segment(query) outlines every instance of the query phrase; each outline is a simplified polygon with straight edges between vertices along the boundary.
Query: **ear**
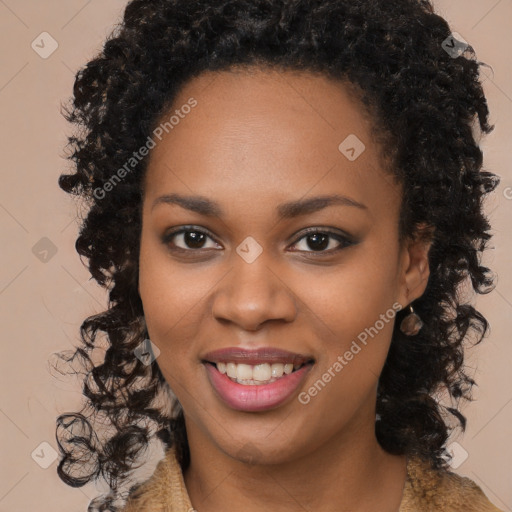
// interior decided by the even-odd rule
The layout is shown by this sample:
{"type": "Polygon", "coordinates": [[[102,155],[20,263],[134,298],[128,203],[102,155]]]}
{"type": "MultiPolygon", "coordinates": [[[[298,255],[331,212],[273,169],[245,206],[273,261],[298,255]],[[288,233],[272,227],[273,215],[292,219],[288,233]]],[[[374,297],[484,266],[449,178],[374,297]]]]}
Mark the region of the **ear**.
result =
{"type": "Polygon", "coordinates": [[[416,230],[414,237],[409,237],[405,240],[401,249],[400,259],[401,259],[399,286],[399,297],[398,301],[404,308],[422,295],[426,289],[430,273],[429,260],[429,253],[433,239],[433,228],[422,223],[416,230]]]}

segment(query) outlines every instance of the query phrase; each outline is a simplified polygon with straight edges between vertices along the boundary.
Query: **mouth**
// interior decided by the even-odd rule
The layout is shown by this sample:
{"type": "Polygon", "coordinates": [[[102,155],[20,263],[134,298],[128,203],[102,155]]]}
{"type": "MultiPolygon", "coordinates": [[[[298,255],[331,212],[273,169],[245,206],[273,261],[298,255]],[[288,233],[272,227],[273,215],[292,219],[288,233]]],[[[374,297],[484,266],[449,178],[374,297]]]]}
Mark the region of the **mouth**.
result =
{"type": "Polygon", "coordinates": [[[219,373],[225,375],[234,382],[244,385],[265,385],[276,381],[299,370],[307,364],[313,364],[314,360],[312,356],[267,347],[249,350],[234,347],[232,348],[222,349],[206,354],[203,358],[203,363],[213,365],[219,373]]]}
{"type": "Polygon", "coordinates": [[[312,364],[314,360],[310,360],[302,364],[298,363],[271,363],[264,363],[253,365],[243,363],[227,362],[214,362],[206,361],[205,363],[214,366],[218,372],[226,376],[232,381],[242,385],[263,385],[272,383],[301,369],[307,364],[312,364]]]}
{"type": "Polygon", "coordinates": [[[205,365],[210,382],[217,394],[227,405],[236,410],[257,411],[275,408],[287,400],[299,386],[313,366],[315,361],[313,357],[270,348],[265,348],[251,351],[235,348],[224,349],[206,354],[201,361],[205,365]]]}

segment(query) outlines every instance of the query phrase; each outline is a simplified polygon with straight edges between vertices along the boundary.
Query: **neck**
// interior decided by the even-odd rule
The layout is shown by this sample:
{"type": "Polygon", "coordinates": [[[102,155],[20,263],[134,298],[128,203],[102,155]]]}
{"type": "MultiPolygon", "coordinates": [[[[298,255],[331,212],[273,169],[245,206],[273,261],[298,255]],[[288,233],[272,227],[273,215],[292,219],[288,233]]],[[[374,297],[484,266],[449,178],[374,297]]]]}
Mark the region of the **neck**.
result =
{"type": "Polygon", "coordinates": [[[396,512],[400,506],[406,475],[406,457],[390,455],[382,449],[376,440],[373,421],[365,423],[372,428],[361,428],[360,424],[349,432],[341,432],[311,451],[280,463],[251,465],[233,458],[203,437],[201,432],[195,429],[192,421],[192,428],[187,428],[191,459],[190,465],[184,473],[184,480],[193,506],[200,512],[222,512],[235,509],[253,512],[270,509],[276,512],[291,512],[302,508],[306,510],[335,510],[339,512],[364,512],[378,510],[385,512],[396,512]]]}

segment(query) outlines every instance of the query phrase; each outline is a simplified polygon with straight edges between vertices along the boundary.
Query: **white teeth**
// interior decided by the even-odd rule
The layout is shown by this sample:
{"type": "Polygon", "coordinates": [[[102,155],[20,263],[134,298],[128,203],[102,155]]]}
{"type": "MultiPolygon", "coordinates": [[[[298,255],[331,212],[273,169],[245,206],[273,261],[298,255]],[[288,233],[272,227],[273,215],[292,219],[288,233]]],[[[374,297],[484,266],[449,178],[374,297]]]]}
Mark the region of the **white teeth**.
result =
{"type": "Polygon", "coordinates": [[[236,366],[236,374],[237,380],[248,380],[253,379],[253,371],[252,366],[245,364],[239,364],[237,365],[236,366]]]}
{"type": "Polygon", "coordinates": [[[228,376],[236,379],[237,375],[237,371],[236,366],[238,366],[234,363],[227,363],[226,371],[228,376]]]}
{"type": "Polygon", "coordinates": [[[303,365],[290,363],[285,364],[279,363],[270,364],[266,363],[254,365],[243,364],[243,363],[238,364],[231,362],[227,363],[221,362],[216,363],[217,369],[220,373],[225,374],[233,380],[241,384],[253,385],[273,382],[284,375],[287,375],[298,369],[303,365]]]}
{"type": "Polygon", "coordinates": [[[253,380],[260,381],[266,381],[270,380],[271,376],[271,368],[269,364],[265,363],[266,364],[261,364],[253,366],[253,380]]]}
{"type": "Polygon", "coordinates": [[[282,377],[282,376],[284,372],[284,365],[280,363],[275,363],[277,364],[272,364],[271,369],[271,376],[277,378],[282,377]]]}

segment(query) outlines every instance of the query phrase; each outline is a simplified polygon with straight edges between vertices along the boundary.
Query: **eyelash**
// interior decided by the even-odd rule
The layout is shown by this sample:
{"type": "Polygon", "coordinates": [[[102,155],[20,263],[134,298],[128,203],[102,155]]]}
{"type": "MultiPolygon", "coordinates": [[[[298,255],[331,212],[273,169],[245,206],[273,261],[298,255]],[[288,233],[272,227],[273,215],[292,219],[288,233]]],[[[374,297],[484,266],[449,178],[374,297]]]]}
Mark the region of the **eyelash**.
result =
{"type": "MultiPolygon", "coordinates": [[[[340,243],[339,247],[335,249],[316,251],[293,251],[312,254],[316,257],[321,257],[324,255],[332,255],[342,250],[358,243],[358,242],[351,237],[328,229],[314,228],[307,228],[301,235],[292,245],[295,245],[303,239],[315,234],[322,234],[326,235],[330,238],[333,238],[340,243]]],[[[162,241],[171,251],[185,253],[197,252],[208,249],[185,249],[178,247],[172,247],[171,244],[172,239],[178,235],[189,232],[193,232],[203,234],[210,238],[217,243],[212,235],[207,231],[191,226],[186,226],[170,232],[163,236],[162,241]]]]}

